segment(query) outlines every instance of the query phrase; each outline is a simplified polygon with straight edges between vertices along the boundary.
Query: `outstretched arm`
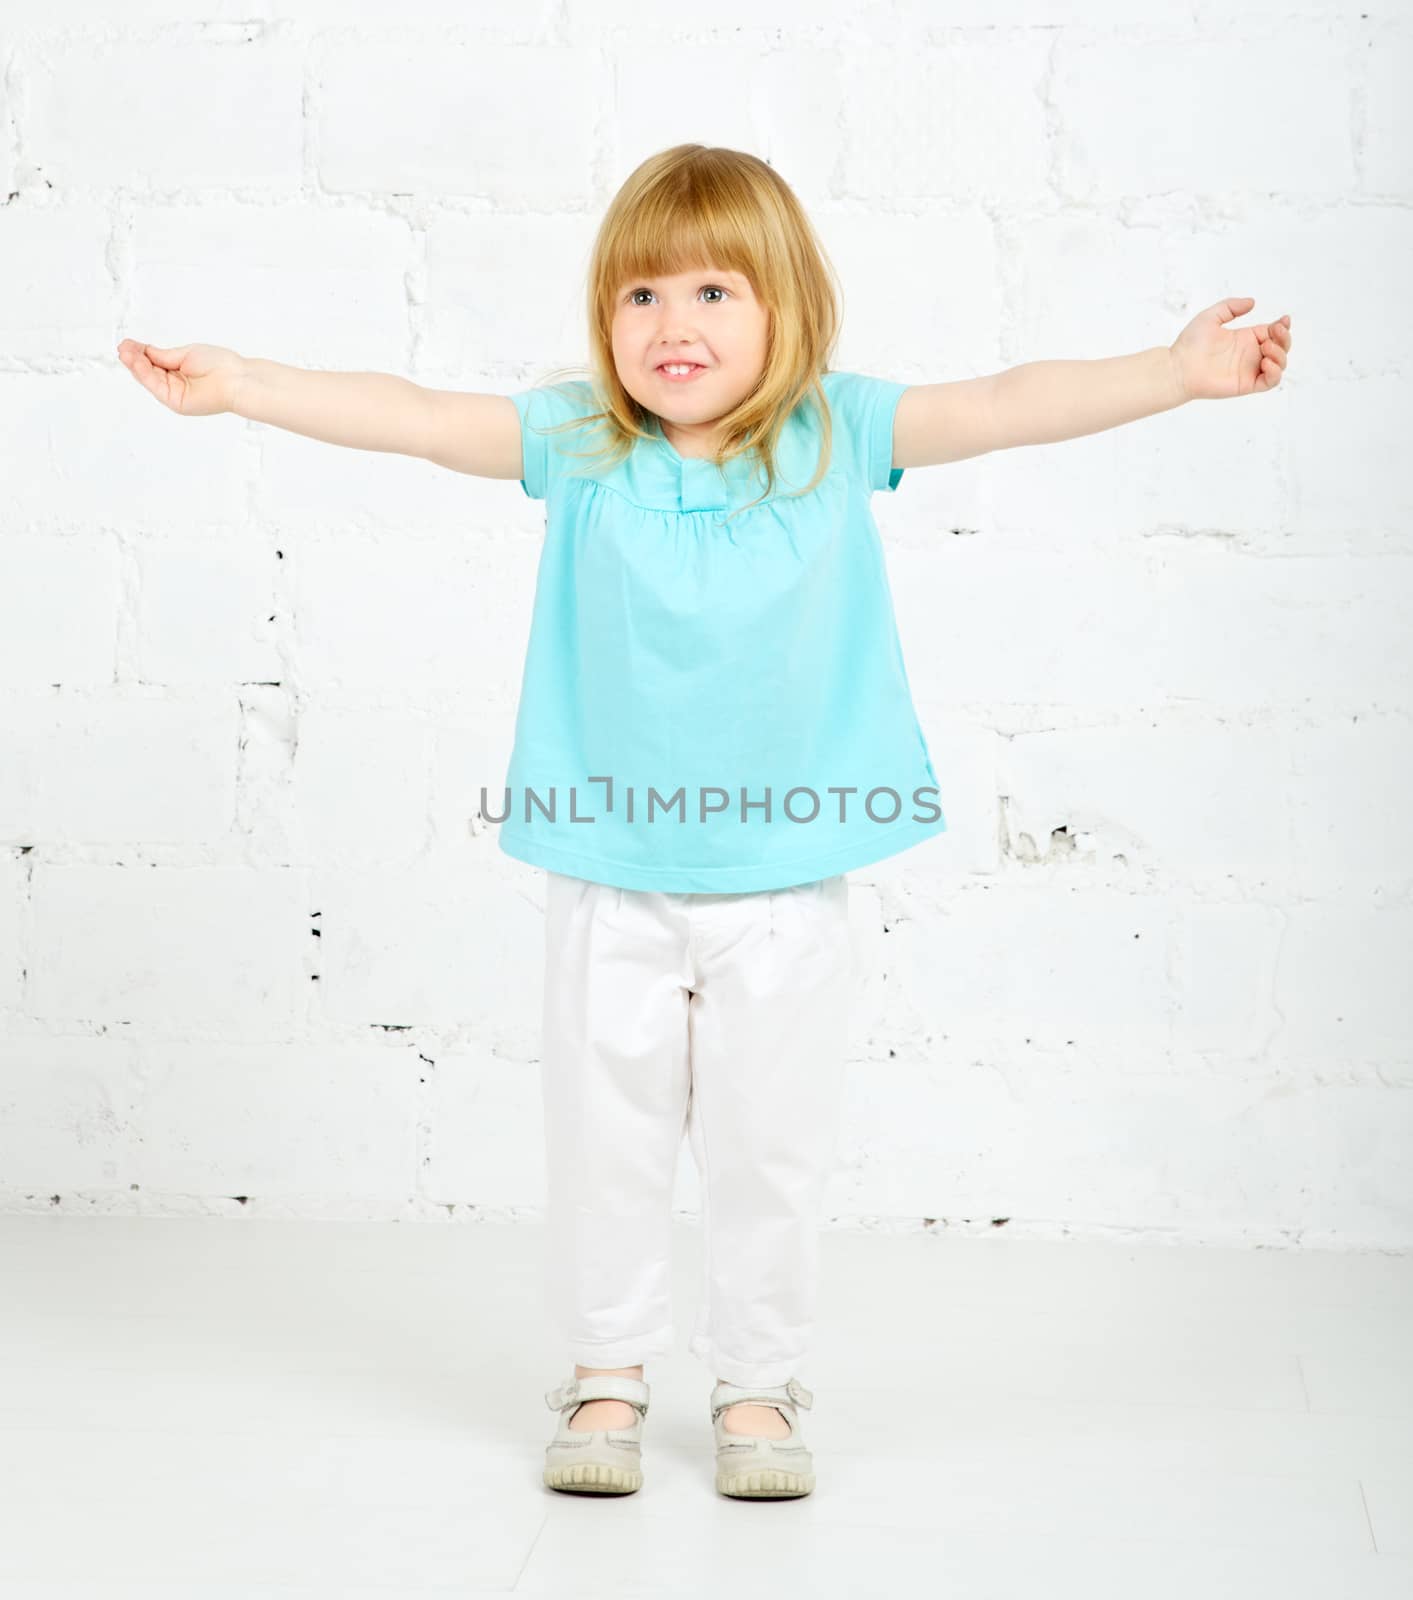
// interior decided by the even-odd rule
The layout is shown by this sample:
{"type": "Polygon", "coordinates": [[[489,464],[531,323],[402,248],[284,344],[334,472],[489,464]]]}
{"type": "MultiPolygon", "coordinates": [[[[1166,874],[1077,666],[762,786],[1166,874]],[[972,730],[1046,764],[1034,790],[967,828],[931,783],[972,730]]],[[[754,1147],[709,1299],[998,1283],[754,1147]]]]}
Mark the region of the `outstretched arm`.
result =
{"type": "Polygon", "coordinates": [[[1133,354],[1094,360],[1050,360],[1025,363],[990,376],[956,382],[909,387],[900,398],[894,420],[894,467],[938,464],[1015,446],[1047,443],[1098,432],[1202,398],[1228,398],[1271,389],[1279,382],[1291,342],[1289,314],[1271,324],[1229,330],[1223,324],[1249,311],[1255,301],[1242,297],[1223,301],[1204,310],[1183,329],[1171,347],[1156,347],[1133,354]]]}
{"type": "Polygon", "coordinates": [[[260,358],[248,358],[224,347],[199,343],[163,349],[127,337],[117,346],[117,354],[134,377],[170,410],[187,417],[230,413],[340,446],[421,457],[457,472],[513,480],[523,472],[520,418],[509,396],[429,389],[393,373],[310,370],[260,358]]]}

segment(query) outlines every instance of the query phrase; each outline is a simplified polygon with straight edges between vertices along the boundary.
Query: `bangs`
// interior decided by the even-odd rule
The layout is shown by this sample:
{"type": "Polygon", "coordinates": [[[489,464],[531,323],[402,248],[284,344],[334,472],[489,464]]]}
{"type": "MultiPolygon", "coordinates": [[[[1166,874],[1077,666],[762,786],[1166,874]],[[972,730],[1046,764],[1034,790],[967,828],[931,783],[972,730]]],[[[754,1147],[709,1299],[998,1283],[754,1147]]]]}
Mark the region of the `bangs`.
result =
{"type": "Polygon", "coordinates": [[[617,290],[635,279],[665,277],[702,269],[740,272],[758,291],[759,283],[753,251],[744,232],[727,213],[720,214],[701,209],[698,197],[685,194],[672,197],[661,194],[649,198],[610,242],[602,264],[605,280],[617,290]]]}

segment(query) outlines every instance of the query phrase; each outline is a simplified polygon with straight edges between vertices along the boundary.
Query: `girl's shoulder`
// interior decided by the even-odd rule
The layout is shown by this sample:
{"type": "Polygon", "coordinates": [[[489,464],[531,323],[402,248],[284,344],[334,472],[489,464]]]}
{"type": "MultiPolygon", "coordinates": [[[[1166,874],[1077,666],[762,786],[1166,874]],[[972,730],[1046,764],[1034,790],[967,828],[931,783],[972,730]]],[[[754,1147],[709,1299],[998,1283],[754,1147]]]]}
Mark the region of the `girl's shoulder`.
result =
{"type": "Polygon", "coordinates": [[[605,409],[591,381],[583,378],[569,378],[537,384],[509,395],[520,417],[523,463],[521,482],[526,494],[535,499],[546,499],[551,483],[564,471],[567,452],[586,448],[591,428],[573,426],[605,409]]]}
{"type": "Polygon", "coordinates": [[[898,403],[908,384],[851,370],[831,370],[821,375],[820,382],[830,408],[833,450],[840,452],[848,470],[870,491],[897,490],[903,470],[893,468],[893,423],[898,403]]]}

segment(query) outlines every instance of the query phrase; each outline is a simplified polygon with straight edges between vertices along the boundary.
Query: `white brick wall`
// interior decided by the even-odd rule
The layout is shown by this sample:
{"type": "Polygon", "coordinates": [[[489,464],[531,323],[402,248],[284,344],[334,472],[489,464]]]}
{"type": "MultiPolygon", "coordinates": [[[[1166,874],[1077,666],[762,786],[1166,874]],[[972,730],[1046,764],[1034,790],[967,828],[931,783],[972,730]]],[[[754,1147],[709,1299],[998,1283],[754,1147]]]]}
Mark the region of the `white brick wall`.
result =
{"type": "MultiPolygon", "coordinates": [[[[909,473],[898,496],[877,498],[909,669],[952,827],[938,842],[850,876],[859,967],[845,1148],[829,1211],[844,1225],[974,1229],[1405,1249],[1413,1244],[1413,878],[1406,805],[1413,773],[1409,262],[1413,259],[1413,12],[1287,0],[726,1],[702,11],[632,5],[298,4],[262,20],[223,0],[53,0],[0,14],[0,1209],[385,1217],[533,1215],[542,1197],[538,1056],[542,874],[501,857],[474,804],[505,775],[543,515],[518,489],[228,419],[178,420],[145,396],[114,356],[117,340],[208,341],[306,366],[394,371],[434,386],[511,390],[583,355],[583,263],[614,188],[648,152],[687,138],[754,149],[795,184],[844,280],[846,331],[838,364],[915,382],[967,377],[1032,359],[1107,356],[1170,341],[1195,311],[1229,293],[1295,319],[1291,372],[1273,396],[1191,406],[1100,435],[909,473]],[[693,94],[662,94],[662,77],[690,61],[693,94]]],[[[677,1204],[699,1198],[684,1150],[677,1204]]]]}

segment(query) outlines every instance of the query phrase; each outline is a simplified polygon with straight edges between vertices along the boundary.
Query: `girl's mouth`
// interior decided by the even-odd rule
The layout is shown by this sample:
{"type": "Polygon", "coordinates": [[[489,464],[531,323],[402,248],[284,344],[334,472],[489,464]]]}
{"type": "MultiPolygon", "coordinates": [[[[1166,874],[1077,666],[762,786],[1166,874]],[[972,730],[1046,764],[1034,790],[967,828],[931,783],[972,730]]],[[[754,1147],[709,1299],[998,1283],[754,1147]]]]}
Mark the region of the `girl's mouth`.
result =
{"type": "Polygon", "coordinates": [[[688,383],[707,370],[703,365],[689,363],[685,364],[676,363],[656,368],[657,376],[670,383],[688,383]],[[675,366],[679,370],[672,370],[675,366]]]}

